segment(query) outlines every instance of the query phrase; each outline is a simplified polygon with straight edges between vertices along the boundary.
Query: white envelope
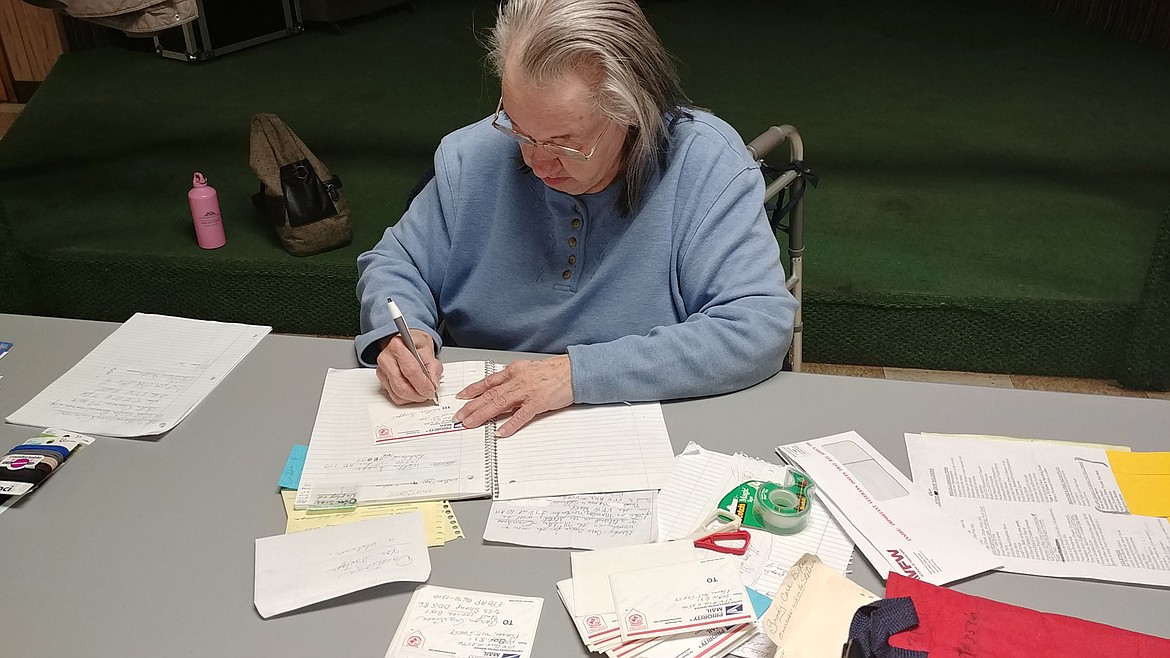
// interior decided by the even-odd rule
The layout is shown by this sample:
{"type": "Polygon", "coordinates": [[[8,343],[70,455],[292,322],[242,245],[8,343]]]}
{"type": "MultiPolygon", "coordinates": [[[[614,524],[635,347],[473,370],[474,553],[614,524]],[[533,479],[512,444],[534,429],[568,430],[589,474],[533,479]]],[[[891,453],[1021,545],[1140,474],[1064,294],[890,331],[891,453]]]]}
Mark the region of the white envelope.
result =
{"type": "Polygon", "coordinates": [[[621,644],[620,628],[617,623],[616,613],[599,615],[579,616],[575,614],[573,604],[574,598],[573,579],[565,579],[556,583],[558,593],[577,629],[582,640],[591,651],[598,652],[605,651],[621,644]]]}
{"type": "Polygon", "coordinates": [[[581,552],[570,553],[574,590],[574,613],[583,616],[616,613],[610,585],[609,576],[615,573],[669,564],[695,561],[703,555],[703,551],[694,547],[691,541],[677,541],[655,544],[644,544],[581,552]]]}
{"type": "Polygon", "coordinates": [[[943,585],[977,574],[1003,567],[1002,562],[939,508],[884,457],[858,434],[849,432],[808,441],[779,446],[777,452],[808,475],[817,486],[816,495],[828,498],[849,521],[841,525],[848,532],[859,546],[869,542],[876,550],[861,550],[884,579],[891,570],[938,585],[943,585]],[[884,559],[874,563],[875,551],[884,559]]]}
{"type": "Polygon", "coordinates": [[[627,640],[688,633],[710,628],[731,626],[754,622],[755,617],[750,601],[739,574],[739,560],[730,556],[718,556],[697,561],[613,574],[610,581],[623,639],[627,640]]]}
{"type": "Polygon", "coordinates": [[[715,628],[669,637],[660,643],[639,654],[643,658],[718,658],[726,655],[740,645],[757,632],[756,624],[752,623],[728,628],[715,628]]]}

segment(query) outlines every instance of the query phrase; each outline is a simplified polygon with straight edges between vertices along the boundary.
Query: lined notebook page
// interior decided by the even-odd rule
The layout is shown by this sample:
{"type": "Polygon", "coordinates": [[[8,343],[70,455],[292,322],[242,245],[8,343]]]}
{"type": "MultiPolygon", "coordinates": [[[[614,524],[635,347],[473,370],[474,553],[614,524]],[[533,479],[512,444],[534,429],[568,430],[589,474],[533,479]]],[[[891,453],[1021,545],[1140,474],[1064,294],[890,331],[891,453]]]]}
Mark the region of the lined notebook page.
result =
{"type": "Polygon", "coordinates": [[[538,418],[522,428],[513,436],[495,440],[498,499],[509,499],[654,489],[661,488],[673,466],[674,457],[659,403],[641,403],[629,405],[579,406],[567,408],[538,418]]]}
{"type": "MultiPolygon", "coordinates": [[[[376,444],[370,421],[370,405],[375,404],[396,408],[382,392],[375,370],[370,367],[344,370],[330,369],[327,373],[295,504],[297,509],[308,507],[315,496],[356,489],[358,504],[477,497],[490,495],[486,456],[487,441],[484,427],[398,442],[376,444]]],[[[439,391],[440,401],[451,398],[466,385],[485,377],[485,361],[446,363],[439,391]]]]}
{"type": "Polygon", "coordinates": [[[658,541],[669,541],[679,539],[690,534],[707,514],[713,510],[727,490],[719,490],[731,472],[732,456],[704,449],[691,441],[676,459],[675,465],[658,496],[658,541]]]}
{"type": "Polygon", "coordinates": [[[138,313],[124,323],[71,369],[5,420],[16,424],[56,427],[73,431],[119,437],[131,437],[155,435],[168,431],[189,414],[272,328],[264,326],[225,323],[138,313]]]}

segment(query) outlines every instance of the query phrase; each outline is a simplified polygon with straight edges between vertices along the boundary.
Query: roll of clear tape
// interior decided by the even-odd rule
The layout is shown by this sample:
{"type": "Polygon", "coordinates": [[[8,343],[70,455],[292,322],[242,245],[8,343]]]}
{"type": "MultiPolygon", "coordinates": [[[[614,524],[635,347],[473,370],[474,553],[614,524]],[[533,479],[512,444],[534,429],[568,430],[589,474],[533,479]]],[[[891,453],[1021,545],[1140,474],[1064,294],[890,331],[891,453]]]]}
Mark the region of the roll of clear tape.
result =
{"type": "Polygon", "coordinates": [[[803,473],[795,469],[790,469],[790,480],[781,485],[773,482],[763,483],[756,491],[756,509],[761,520],[769,531],[778,534],[792,534],[800,532],[807,524],[811,509],[811,497],[815,487],[811,480],[803,473]]]}

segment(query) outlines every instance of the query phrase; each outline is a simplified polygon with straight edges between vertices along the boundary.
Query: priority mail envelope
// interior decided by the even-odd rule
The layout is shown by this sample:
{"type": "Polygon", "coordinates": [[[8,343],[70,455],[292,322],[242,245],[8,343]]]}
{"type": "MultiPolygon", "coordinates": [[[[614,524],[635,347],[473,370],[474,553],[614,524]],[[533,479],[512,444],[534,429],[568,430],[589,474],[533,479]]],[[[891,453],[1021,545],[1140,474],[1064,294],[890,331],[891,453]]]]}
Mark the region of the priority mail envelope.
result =
{"type": "Polygon", "coordinates": [[[727,555],[696,561],[614,574],[609,577],[623,639],[627,640],[685,633],[716,627],[723,627],[753,622],[755,618],[747,593],[739,574],[739,560],[727,555]]]}
{"type": "Polygon", "coordinates": [[[884,579],[891,571],[940,586],[1003,566],[1002,562],[937,506],[859,434],[852,431],[818,439],[778,446],[777,453],[808,475],[817,486],[816,495],[828,498],[850,522],[842,525],[857,545],[870,544],[877,550],[862,552],[872,563],[876,551],[886,562],[872,564],[884,579]]]}

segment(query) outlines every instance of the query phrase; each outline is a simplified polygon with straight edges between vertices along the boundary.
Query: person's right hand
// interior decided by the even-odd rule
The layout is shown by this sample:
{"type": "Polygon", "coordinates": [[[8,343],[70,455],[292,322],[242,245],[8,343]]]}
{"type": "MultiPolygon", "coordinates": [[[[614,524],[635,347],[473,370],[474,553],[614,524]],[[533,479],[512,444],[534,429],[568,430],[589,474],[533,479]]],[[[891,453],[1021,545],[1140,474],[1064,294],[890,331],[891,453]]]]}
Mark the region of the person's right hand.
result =
{"type": "Polygon", "coordinates": [[[436,359],[434,342],[430,335],[424,331],[411,329],[410,333],[429,374],[422,369],[400,335],[396,334],[383,343],[383,347],[377,358],[377,376],[382,386],[395,404],[405,404],[422,402],[434,399],[436,390],[434,384],[439,381],[443,371],[443,365],[436,359]]]}

